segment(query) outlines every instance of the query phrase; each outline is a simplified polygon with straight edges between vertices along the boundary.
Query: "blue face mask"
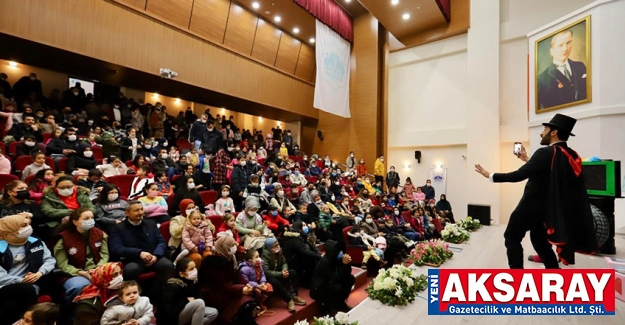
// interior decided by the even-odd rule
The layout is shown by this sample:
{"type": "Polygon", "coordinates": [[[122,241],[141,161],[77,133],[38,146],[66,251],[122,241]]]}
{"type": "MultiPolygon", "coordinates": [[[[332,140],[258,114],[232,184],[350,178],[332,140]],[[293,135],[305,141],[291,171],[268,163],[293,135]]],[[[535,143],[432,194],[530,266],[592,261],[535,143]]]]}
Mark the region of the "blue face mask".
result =
{"type": "Polygon", "coordinates": [[[362,185],[362,182],[358,182],[358,185],[362,185]]]}
{"type": "Polygon", "coordinates": [[[344,254],[342,251],[340,252],[339,253],[337,257],[337,260],[341,260],[344,254]]]}
{"type": "Polygon", "coordinates": [[[334,177],[338,176],[337,175],[337,173],[332,173],[331,175],[334,177]]]}
{"type": "Polygon", "coordinates": [[[302,229],[302,231],[304,234],[308,234],[309,230],[308,226],[304,226],[302,229]]]}
{"type": "Polygon", "coordinates": [[[299,171],[295,171],[295,175],[299,175],[301,173],[299,171]]]}
{"type": "Polygon", "coordinates": [[[277,211],[272,211],[272,216],[275,216],[273,217],[277,216],[278,212],[277,214],[277,211]]]}

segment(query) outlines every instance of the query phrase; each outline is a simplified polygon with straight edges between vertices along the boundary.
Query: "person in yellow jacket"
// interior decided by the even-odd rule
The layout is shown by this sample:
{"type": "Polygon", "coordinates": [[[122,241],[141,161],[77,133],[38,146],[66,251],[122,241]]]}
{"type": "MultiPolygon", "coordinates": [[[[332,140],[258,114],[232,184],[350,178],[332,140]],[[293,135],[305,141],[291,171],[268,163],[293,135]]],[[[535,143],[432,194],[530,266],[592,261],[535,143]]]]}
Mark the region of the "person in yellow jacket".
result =
{"type": "Polygon", "coordinates": [[[283,160],[287,160],[289,157],[288,152],[288,148],[286,147],[286,143],[283,142],[281,145],[279,152],[280,155],[283,160]]]}
{"type": "Polygon", "coordinates": [[[385,157],[381,156],[376,160],[375,164],[374,169],[375,182],[379,182],[383,183],[384,181],[385,171],[386,171],[384,163],[384,158],[385,157]]]}

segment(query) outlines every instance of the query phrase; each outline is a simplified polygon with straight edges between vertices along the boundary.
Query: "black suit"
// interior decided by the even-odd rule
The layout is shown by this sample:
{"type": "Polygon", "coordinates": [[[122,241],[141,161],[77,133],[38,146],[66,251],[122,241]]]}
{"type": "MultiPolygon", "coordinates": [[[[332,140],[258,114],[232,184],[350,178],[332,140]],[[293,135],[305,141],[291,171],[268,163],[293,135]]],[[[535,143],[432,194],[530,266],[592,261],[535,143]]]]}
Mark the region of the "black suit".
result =
{"type": "Polygon", "coordinates": [[[553,63],[538,76],[538,91],[537,95],[539,100],[539,109],[543,109],[587,99],[587,72],[585,64],[581,62],[573,61],[569,59],[568,62],[570,66],[571,80],[568,79],[553,63]]]}
{"type": "MultiPolygon", "coordinates": [[[[522,198],[516,208],[512,213],[504,235],[506,249],[510,268],[523,268],[523,248],[521,243],[527,231],[530,231],[530,238],[533,246],[547,268],[558,268],[558,262],[555,254],[552,249],[552,245],[548,242],[546,230],[544,225],[550,188],[550,177],[554,148],[548,146],[538,149],[533,155],[529,161],[516,171],[508,173],[496,173],[492,176],[494,183],[519,182],[528,179],[522,198]]],[[[564,141],[553,145],[567,146],[564,141]]]]}

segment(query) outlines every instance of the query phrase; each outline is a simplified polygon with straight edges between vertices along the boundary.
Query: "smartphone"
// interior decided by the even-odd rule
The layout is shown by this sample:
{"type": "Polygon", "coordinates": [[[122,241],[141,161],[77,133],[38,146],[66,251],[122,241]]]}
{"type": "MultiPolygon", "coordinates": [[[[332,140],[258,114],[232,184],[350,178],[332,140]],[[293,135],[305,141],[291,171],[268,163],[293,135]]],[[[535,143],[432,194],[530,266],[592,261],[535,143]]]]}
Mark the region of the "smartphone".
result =
{"type": "Polygon", "coordinates": [[[520,155],[522,148],[522,143],[518,142],[515,142],[514,146],[514,150],[513,153],[518,156],[519,155],[520,155]]]}

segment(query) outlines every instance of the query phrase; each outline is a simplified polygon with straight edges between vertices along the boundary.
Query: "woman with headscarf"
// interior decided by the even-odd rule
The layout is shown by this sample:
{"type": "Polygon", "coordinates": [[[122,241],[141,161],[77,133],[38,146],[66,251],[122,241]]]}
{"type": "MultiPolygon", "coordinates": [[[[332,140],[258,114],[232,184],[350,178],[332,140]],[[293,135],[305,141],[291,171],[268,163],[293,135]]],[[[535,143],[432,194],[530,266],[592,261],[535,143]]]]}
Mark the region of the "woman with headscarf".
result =
{"type": "Polygon", "coordinates": [[[222,236],[215,242],[214,251],[214,255],[204,258],[200,269],[201,273],[199,277],[202,296],[207,305],[216,308],[219,313],[218,322],[225,323],[229,321],[234,324],[256,325],[255,318],[259,311],[258,305],[254,299],[255,292],[252,287],[241,275],[237,267],[237,262],[235,256],[237,249],[237,243],[232,237],[226,236],[222,236]]]}
{"type": "Polygon", "coordinates": [[[31,236],[33,231],[29,219],[22,215],[13,215],[0,219],[0,266],[0,325],[12,324],[21,318],[27,308],[36,303],[40,292],[39,281],[44,275],[48,274],[54,269],[56,261],[42,240],[31,236]]]}
{"type": "Polygon", "coordinates": [[[355,282],[355,278],[351,273],[351,257],[343,252],[344,248],[341,243],[330,240],[325,243],[326,249],[326,253],[315,268],[311,284],[310,296],[320,303],[320,310],[323,315],[331,313],[335,309],[339,311],[347,312],[352,308],[345,303],[355,282]]]}
{"type": "Polygon", "coordinates": [[[455,223],[454,216],[453,218],[452,208],[450,204],[446,199],[446,195],[445,194],[441,194],[440,199],[436,204],[436,208],[441,216],[447,219],[453,223],[455,223]]]}
{"type": "Polygon", "coordinates": [[[113,263],[109,262],[96,268],[91,274],[91,284],[83,288],[82,292],[73,301],[76,303],[74,316],[75,320],[73,325],[100,325],[100,320],[105,310],[104,305],[109,299],[116,298],[117,291],[121,286],[123,282],[123,265],[120,263],[113,263]]]}
{"type": "Polygon", "coordinates": [[[246,249],[258,249],[263,247],[265,238],[263,235],[266,225],[263,221],[261,216],[257,213],[260,206],[258,199],[255,197],[248,197],[245,201],[245,206],[244,211],[240,212],[236,218],[235,222],[243,244],[246,249]]]}
{"type": "Polygon", "coordinates": [[[173,217],[170,221],[169,231],[171,236],[167,246],[174,248],[179,248],[182,242],[182,232],[186,223],[186,219],[189,214],[196,209],[194,201],[190,199],[184,199],[179,202],[180,215],[173,217]]]}
{"type": "Polygon", "coordinates": [[[72,175],[77,173],[87,175],[90,170],[96,168],[97,162],[93,156],[93,152],[91,146],[87,143],[81,142],[83,143],[78,144],[77,152],[68,158],[68,163],[66,173],[72,175]]]}
{"type": "Polygon", "coordinates": [[[41,211],[45,218],[46,224],[50,232],[65,219],[69,222],[69,215],[75,210],[81,207],[87,208],[95,213],[96,209],[89,197],[90,191],[83,187],[75,186],[72,176],[62,176],[57,179],[54,186],[50,186],[44,190],[44,197],[41,204],[41,211]]]}

